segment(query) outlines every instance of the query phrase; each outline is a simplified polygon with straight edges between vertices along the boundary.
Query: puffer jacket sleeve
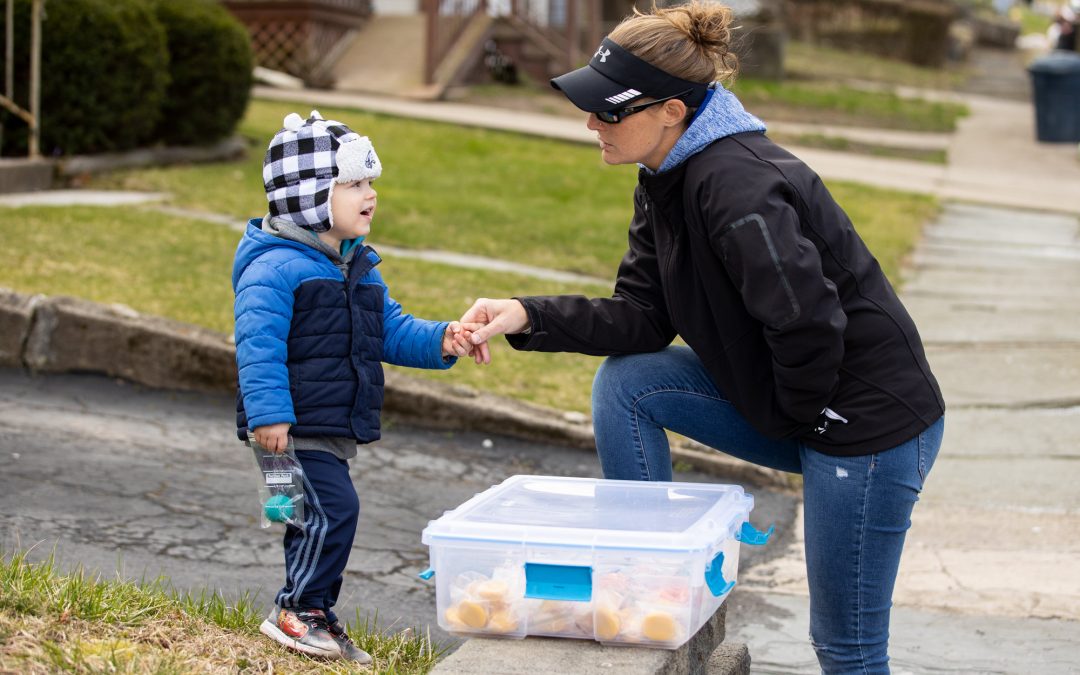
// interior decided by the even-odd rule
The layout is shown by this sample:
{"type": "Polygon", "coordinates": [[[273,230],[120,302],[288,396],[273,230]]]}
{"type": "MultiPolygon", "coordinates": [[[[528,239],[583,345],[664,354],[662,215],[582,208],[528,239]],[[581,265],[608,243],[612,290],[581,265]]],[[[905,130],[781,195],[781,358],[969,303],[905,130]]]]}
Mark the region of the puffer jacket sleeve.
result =
{"type": "Polygon", "coordinates": [[[811,424],[834,397],[839,383],[839,370],[844,358],[844,336],[847,320],[834,283],[824,275],[820,253],[812,241],[805,237],[797,207],[799,196],[781,173],[763,163],[719,175],[718,171],[701,181],[696,201],[700,204],[701,225],[733,284],[737,288],[750,315],[763,324],[763,336],[772,354],[773,402],[782,414],[800,424],[811,424]]]}
{"type": "Polygon", "coordinates": [[[389,290],[380,273],[374,269],[369,272],[365,282],[376,283],[382,287],[384,303],[383,308],[383,361],[395,365],[428,369],[448,369],[456,363],[456,358],[442,358],[442,341],[448,322],[432,321],[420,319],[403,312],[401,305],[390,296],[389,290]]]}
{"type": "Polygon", "coordinates": [[[234,307],[236,353],[240,387],[249,428],[285,422],[295,425],[296,421],[290,390],[287,363],[287,344],[293,313],[293,289],[287,280],[275,266],[256,261],[245,270],[237,283],[234,307]]]}

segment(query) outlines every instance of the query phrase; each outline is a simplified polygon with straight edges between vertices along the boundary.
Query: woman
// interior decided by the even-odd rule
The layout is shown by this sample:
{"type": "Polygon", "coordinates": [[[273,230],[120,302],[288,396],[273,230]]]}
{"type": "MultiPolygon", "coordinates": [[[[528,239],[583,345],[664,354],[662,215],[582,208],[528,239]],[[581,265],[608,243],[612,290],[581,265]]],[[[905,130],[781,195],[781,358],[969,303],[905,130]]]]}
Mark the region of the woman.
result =
{"type": "Polygon", "coordinates": [[[577,352],[609,356],[597,372],[592,396],[597,449],[606,478],[670,481],[671,467],[666,428],[753,463],[803,475],[806,555],[811,604],[811,639],[824,672],[888,672],[887,640],[892,591],[910,515],[942,441],[944,404],[913,322],[845,214],[810,168],[766,138],[763,126],[718,82],[734,75],[735,57],[729,52],[731,12],[720,5],[690,4],[631,16],[613,30],[587,66],[552,80],[552,85],[588,114],[588,127],[597,133],[605,163],[640,165],[628,246],[611,299],[564,296],[477,301],[461,321],[488,323],[473,334],[476,344],[502,332],[516,349],[577,352]],[[678,334],[690,347],[670,346],[678,334]]]}

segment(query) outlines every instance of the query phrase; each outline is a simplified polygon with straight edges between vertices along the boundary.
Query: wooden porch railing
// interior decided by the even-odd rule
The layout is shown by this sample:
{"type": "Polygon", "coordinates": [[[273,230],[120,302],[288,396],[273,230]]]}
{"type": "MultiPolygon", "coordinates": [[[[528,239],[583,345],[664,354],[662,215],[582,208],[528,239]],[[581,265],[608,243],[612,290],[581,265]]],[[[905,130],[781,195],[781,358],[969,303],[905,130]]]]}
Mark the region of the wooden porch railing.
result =
{"type": "Polygon", "coordinates": [[[425,78],[428,83],[434,83],[436,69],[453,47],[471,20],[477,15],[486,12],[495,18],[505,20],[538,48],[544,51],[560,70],[568,70],[582,64],[600,42],[601,0],[424,0],[424,8],[427,18],[427,44],[425,78]]]}
{"type": "MultiPolygon", "coordinates": [[[[31,44],[29,86],[29,110],[23,109],[14,101],[14,11],[13,0],[7,0],[5,10],[5,75],[4,94],[0,96],[0,105],[29,126],[28,157],[34,160],[40,156],[40,127],[41,113],[40,109],[41,71],[42,21],[44,0],[33,0],[31,8],[31,44]]],[[[0,126],[0,144],[3,140],[3,128],[0,126]]]]}
{"type": "Polygon", "coordinates": [[[253,49],[259,65],[298,76],[311,86],[331,86],[330,71],[342,48],[349,46],[347,38],[360,28],[371,14],[371,0],[223,0],[222,4],[246,26],[251,36],[253,49]]]}

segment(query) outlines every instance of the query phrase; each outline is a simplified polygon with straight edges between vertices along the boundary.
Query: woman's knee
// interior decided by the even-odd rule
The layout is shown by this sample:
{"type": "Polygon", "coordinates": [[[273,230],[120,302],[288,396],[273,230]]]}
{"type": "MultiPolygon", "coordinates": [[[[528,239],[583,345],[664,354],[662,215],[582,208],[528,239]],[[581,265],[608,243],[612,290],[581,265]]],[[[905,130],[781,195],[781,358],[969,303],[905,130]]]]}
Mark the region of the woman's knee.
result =
{"type": "Polygon", "coordinates": [[[621,402],[628,402],[630,394],[636,387],[635,361],[641,355],[620,355],[606,358],[599,367],[594,377],[592,392],[592,406],[594,410],[606,408],[621,402]]]}

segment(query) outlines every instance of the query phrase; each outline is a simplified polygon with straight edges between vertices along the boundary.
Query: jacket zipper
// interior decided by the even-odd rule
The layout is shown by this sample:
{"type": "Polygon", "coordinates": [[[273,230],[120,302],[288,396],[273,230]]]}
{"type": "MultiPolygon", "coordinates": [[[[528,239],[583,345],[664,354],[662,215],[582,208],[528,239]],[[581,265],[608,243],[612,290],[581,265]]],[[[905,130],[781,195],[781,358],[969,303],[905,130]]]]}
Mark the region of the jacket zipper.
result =
{"type": "MultiPolygon", "coordinates": [[[[673,277],[673,265],[674,245],[667,246],[664,264],[661,268],[658,260],[658,268],[661,272],[659,280],[669,316],[672,326],[677,326],[675,307],[669,284],[664,281],[673,277]]],[[[672,242],[674,244],[675,234],[674,229],[661,218],[659,212],[651,202],[647,192],[643,190],[643,208],[655,232],[661,225],[669,225],[672,242]],[[651,211],[652,216],[648,215],[651,211]]],[[[654,233],[654,243],[656,238],[654,233]]]]}

